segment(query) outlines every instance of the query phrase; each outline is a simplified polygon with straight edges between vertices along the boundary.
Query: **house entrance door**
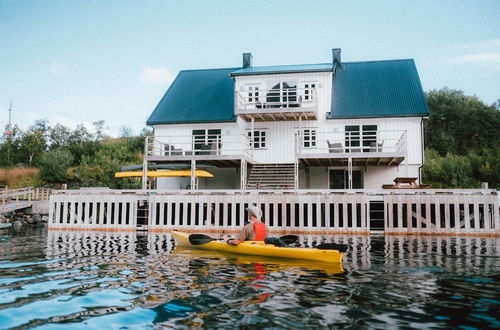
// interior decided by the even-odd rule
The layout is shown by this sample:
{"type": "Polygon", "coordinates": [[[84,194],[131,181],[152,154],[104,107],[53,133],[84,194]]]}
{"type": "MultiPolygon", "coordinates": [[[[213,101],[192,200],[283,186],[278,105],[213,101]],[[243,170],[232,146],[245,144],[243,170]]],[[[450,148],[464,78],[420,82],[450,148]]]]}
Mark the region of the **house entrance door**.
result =
{"type": "MultiPolygon", "coordinates": [[[[329,189],[348,189],[349,183],[349,174],[347,169],[334,169],[329,171],[329,189]]],[[[352,189],[363,189],[362,171],[360,170],[352,170],[352,189]]]]}

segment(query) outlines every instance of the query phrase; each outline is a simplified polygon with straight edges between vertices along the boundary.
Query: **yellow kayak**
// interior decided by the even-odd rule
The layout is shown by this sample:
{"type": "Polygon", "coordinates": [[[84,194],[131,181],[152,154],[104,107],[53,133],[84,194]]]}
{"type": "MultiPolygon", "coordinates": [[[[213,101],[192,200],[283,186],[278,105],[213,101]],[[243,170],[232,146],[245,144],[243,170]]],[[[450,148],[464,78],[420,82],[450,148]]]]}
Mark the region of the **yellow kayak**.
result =
{"type": "Polygon", "coordinates": [[[187,247],[205,250],[221,251],[239,254],[248,255],[293,259],[312,260],[327,262],[340,263],[342,262],[342,252],[336,250],[326,249],[291,247],[278,247],[272,244],[265,244],[264,242],[254,241],[246,241],[236,246],[230,245],[223,241],[213,240],[203,244],[195,245],[191,243],[189,237],[192,234],[176,231],[170,232],[178,246],[187,247]]]}

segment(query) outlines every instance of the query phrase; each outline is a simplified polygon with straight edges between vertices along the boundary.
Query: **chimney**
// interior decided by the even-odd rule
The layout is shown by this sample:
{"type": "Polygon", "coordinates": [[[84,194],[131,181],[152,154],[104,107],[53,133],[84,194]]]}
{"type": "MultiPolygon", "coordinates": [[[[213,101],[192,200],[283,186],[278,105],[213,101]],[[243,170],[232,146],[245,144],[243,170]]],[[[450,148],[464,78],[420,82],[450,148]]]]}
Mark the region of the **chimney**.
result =
{"type": "Polygon", "coordinates": [[[251,53],[243,53],[243,68],[248,68],[252,67],[252,58],[253,58],[251,53]]]}
{"type": "Polygon", "coordinates": [[[332,64],[335,66],[341,66],[341,49],[339,48],[333,48],[332,51],[332,64]]]}

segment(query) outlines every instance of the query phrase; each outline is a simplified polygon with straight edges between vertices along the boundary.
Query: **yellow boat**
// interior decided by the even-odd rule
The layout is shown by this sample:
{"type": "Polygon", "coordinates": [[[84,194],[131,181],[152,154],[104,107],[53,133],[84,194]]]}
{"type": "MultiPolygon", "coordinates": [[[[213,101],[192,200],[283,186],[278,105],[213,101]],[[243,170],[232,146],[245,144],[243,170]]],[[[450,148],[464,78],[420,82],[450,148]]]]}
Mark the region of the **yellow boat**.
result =
{"type": "Polygon", "coordinates": [[[340,263],[342,262],[342,252],[330,249],[303,248],[297,247],[278,247],[272,244],[265,244],[264,242],[254,241],[246,241],[236,246],[230,245],[223,241],[215,240],[202,244],[191,244],[189,237],[191,234],[177,231],[171,233],[177,245],[178,246],[187,247],[205,250],[220,251],[246,255],[248,255],[292,259],[313,260],[325,262],[340,263]]]}
{"type": "MultiPolygon", "coordinates": [[[[154,170],[152,171],[148,171],[147,174],[148,177],[191,177],[191,170],[164,170],[158,171],[154,170]]],[[[115,173],[115,178],[136,177],[143,177],[143,171],[125,171],[123,172],[119,172],[115,173]]],[[[214,175],[209,172],[204,170],[195,170],[195,176],[198,177],[210,178],[214,175]]]]}

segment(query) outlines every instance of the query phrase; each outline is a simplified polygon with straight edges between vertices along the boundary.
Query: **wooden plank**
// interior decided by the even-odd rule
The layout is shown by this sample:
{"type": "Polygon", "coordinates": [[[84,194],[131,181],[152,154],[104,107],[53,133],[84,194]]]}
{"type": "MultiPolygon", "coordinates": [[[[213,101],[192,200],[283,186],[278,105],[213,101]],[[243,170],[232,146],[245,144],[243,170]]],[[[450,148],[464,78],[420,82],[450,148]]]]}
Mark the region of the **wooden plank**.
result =
{"type": "Polygon", "coordinates": [[[480,227],[480,218],[479,207],[481,203],[481,197],[483,197],[479,195],[475,195],[473,199],[473,204],[474,224],[474,228],[476,232],[479,232],[481,228],[480,227]]]}
{"type": "Polygon", "coordinates": [[[438,232],[441,232],[441,196],[432,195],[432,199],[434,203],[435,213],[435,222],[436,228],[438,232]]]}
{"type": "Polygon", "coordinates": [[[455,232],[458,233],[459,233],[461,229],[460,222],[460,211],[459,206],[460,200],[460,196],[456,195],[454,197],[454,222],[455,232]]]}

